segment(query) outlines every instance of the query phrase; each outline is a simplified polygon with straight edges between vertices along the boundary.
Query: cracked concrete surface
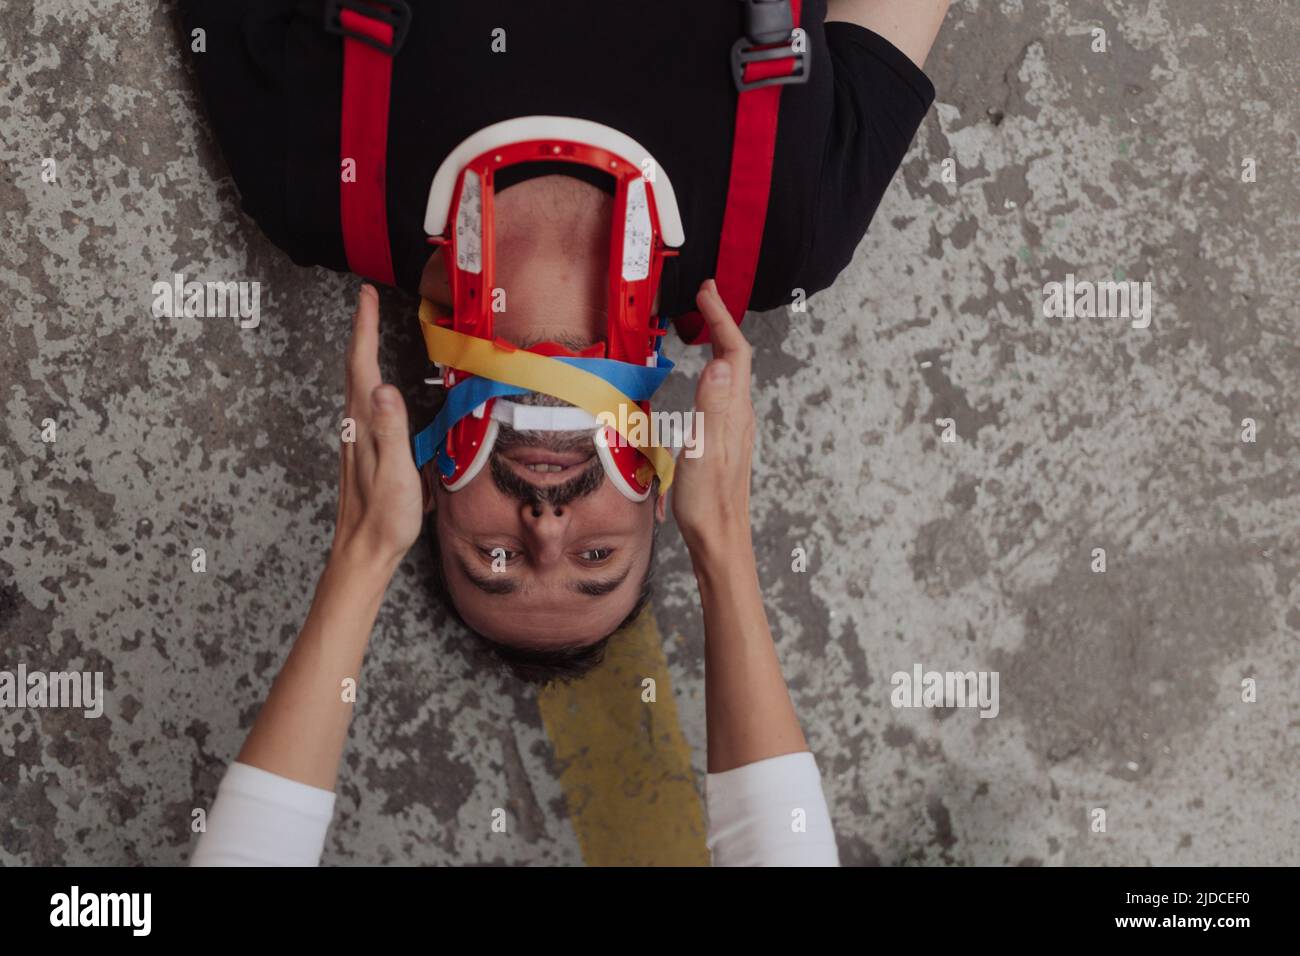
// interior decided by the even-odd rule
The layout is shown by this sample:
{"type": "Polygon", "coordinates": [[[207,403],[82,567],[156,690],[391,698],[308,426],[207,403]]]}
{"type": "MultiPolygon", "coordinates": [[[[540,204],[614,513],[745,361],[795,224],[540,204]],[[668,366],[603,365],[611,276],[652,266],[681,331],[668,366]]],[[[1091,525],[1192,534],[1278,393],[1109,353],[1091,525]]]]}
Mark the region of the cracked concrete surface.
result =
{"type": "MultiPolygon", "coordinates": [[[[795,699],[820,764],[845,864],[1294,864],[1300,850],[1298,648],[1300,637],[1300,388],[1296,61],[1300,8],[1291,0],[968,0],[956,3],[928,65],[939,97],[850,268],[802,314],[751,315],[760,421],[753,514],[770,614],[795,699]],[[1156,307],[1149,330],[1120,319],[1044,319],[1042,287],[1067,276],[1150,282],[1156,307]],[[892,708],[890,676],[920,663],[925,669],[1000,672],[1000,713],[892,708]],[[1093,809],[1107,810],[1107,832],[1090,832],[1093,809]],[[1257,702],[1242,701],[1242,679],[1257,680],[1257,702]],[[792,571],[793,548],[809,554],[807,572],[792,571]],[[957,441],[943,442],[938,420],[951,418],[957,441]],[[1093,52],[1094,27],[1105,30],[1108,52],[1093,52]],[[1093,572],[1094,548],[1106,549],[1106,573],[1093,572]],[[1257,422],[1257,441],[1241,441],[1245,418],[1257,422]]],[[[0,711],[0,864],[179,863],[189,857],[191,810],[207,806],[303,616],[332,531],[340,365],[354,281],[294,266],[248,222],[202,115],[168,9],[140,0],[7,0],[1,20],[0,332],[0,668],[103,670],[109,699],[98,721],[58,709],[0,711]],[[232,320],[151,318],[151,284],[174,274],[262,283],[262,325],[242,333],[232,320]],[[193,548],[206,549],[208,573],[191,573],[193,548]],[[57,183],[41,180],[44,158],[56,160],[57,183]],[[40,440],[45,418],[57,423],[57,442],[40,440]]],[[[391,588],[366,665],[363,699],[346,756],[326,863],[581,863],[534,694],[495,672],[443,617],[424,584],[430,565],[418,547],[391,588]],[[483,822],[500,805],[519,823],[510,839],[494,839],[483,822]]],[[[702,632],[686,554],[671,532],[661,546],[658,612],[684,730],[703,774],[702,632]]],[[[383,359],[413,385],[422,363],[413,321],[391,323],[383,359]]],[[[414,319],[409,298],[386,295],[385,314],[414,319]]],[[[686,376],[672,385],[668,405],[683,407],[691,391],[686,376]]]]}

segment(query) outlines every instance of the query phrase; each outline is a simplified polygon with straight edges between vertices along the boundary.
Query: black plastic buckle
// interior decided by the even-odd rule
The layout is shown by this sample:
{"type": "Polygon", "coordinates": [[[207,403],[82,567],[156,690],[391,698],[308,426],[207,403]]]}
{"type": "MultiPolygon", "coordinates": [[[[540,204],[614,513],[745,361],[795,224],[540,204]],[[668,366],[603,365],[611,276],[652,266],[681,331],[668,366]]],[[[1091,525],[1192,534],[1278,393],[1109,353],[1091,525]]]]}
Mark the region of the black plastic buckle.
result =
{"type": "Polygon", "coordinates": [[[324,14],[324,26],[327,32],[356,40],[391,56],[398,52],[406,39],[411,17],[410,9],[405,0],[326,0],[324,14]],[[341,12],[345,8],[373,20],[391,25],[393,29],[393,40],[387,45],[370,36],[345,28],[341,20],[341,12]]]}
{"type": "Polygon", "coordinates": [[[811,61],[808,49],[798,52],[793,49],[794,39],[793,15],[788,0],[742,0],[745,6],[745,36],[737,40],[731,50],[731,65],[734,82],[738,91],[742,92],[772,85],[791,85],[807,83],[811,61]],[[796,59],[796,69],[788,75],[771,77],[750,82],[743,80],[746,64],[781,59],[796,59]]]}

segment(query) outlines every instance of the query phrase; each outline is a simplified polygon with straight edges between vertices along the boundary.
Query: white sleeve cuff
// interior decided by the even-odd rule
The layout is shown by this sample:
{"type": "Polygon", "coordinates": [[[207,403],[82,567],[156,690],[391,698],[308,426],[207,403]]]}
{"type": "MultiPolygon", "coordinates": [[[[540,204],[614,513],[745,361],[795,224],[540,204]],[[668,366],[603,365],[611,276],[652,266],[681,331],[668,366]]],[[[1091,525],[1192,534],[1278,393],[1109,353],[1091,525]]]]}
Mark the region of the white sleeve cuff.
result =
{"type": "Polygon", "coordinates": [[[706,803],[709,817],[707,843],[714,866],[839,866],[838,851],[814,756],[809,751],[770,758],[720,773],[706,775],[706,803]]]}
{"type": "Polygon", "coordinates": [[[233,762],[223,779],[191,862],[191,866],[318,866],[335,802],[335,794],[252,766],[233,762]]]}

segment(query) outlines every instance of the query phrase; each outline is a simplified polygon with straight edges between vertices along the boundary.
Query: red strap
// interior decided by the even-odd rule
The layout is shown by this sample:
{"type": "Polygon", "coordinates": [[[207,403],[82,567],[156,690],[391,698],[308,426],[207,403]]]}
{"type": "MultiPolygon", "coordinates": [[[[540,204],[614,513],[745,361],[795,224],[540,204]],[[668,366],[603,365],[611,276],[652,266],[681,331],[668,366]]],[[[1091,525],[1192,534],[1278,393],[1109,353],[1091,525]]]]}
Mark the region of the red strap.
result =
{"type": "MultiPolygon", "coordinates": [[[[355,161],[355,183],[340,179],[340,217],[344,246],[349,268],[355,274],[391,286],[395,282],[391,255],[386,208],[386,161],[392,64],[391,55],[347,35],[344,39],[340,159],[355,161]]],[[[345,8],[339,12],[343,28],[368,36],[387,46],[393,42],[393,26],[345,8]]]]}
{"type": "MultiPolygon", "coordinates": [[[[764,230],[770,191],[782,85],[772,85],[739,93],[728,191],[715,274],[719,295],[738,324],[742,321],[752,293],[764,230]]],[[[795,58],[747,63],[744,75],[745,82],[792,74],[798,66],[795,58]]],[[[709,331],[699,312],[691,312],[674,320],[679,334],[688,344],[703,344],[709,342],[709,331]]],[[[794,28],[800,23],[801,0],[790,0],[794,28]]]]}

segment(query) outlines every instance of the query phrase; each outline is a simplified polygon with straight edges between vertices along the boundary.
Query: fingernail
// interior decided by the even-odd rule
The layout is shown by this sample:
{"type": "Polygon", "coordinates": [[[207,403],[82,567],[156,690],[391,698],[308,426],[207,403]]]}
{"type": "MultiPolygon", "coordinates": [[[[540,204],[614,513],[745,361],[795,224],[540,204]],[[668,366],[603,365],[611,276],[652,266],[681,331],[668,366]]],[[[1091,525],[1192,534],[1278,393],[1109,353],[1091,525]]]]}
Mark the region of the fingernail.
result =
{"type": "Polygon", "coordinates": [[[707,371],[708,379],[713,383],[719,385],[725,385],[729,383],[731,379],[731,370],[729,364],[723,360],[710,365],[707,371]]]}

